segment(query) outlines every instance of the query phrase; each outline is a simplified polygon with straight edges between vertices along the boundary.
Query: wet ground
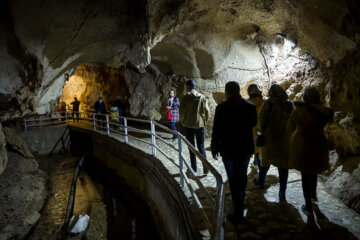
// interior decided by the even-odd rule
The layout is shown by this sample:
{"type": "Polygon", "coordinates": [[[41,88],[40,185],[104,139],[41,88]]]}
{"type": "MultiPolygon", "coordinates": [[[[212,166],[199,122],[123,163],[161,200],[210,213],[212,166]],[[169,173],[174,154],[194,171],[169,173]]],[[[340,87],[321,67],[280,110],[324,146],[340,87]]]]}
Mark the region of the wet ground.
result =
{"type": "Polygon", "coordinates": [[[75,158],[68,155],[55,155],[50,158],[44,157],[39,157],[40,168],[48,173],[47,179],[48,189],[48,197],[44,206],[41,212],[41,217],[38,223],[32,232],[25,238],[37,240],[44,239],[48,240],[69,239],[147,239],[160,239],[158,234],[150,211],[145,202],[134,193],[121,179],[117,177],[107,169],[98,163],[96,159],[90,159],[79,174],[76,190],[76,196],[73,215],[86,214],[90,216],[89,226],[85,234],[79,235],[69,234],[63,228],[70,188],[74,172],[79,158],[75,158]]]}

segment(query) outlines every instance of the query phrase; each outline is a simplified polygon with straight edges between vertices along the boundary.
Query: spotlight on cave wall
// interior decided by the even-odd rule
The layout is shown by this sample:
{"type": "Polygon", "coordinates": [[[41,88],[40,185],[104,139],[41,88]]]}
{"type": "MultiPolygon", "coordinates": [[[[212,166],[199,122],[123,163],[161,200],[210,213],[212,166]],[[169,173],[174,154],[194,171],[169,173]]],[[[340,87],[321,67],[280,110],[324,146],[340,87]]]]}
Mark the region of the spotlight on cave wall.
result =
{"type": "Polygon", "coordinates": [[[70,102],[74,101],[74,97],[77,97],[80,102],[82,102],[83,95],[85,91],[86,87],[86,81],[81,77],[74,75],[72,75],[68,80],[65,85],[62,91],[62,95],[60,98],[60,102],[64,101],[69,109],[70,108],[71,108],[70,102]]]}

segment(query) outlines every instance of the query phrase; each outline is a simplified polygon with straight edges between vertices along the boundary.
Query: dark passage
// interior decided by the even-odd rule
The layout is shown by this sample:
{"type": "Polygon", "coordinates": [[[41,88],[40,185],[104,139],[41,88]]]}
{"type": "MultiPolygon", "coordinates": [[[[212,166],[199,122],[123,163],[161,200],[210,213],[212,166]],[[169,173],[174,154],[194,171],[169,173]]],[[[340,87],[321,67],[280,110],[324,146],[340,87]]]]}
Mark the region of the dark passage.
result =
{"type": "Polygon", "coordinates": [[[145,202],[124,182],[124,180],[117,176],[115,172],[107,168],[97,159],[93,157],[86,158],[84,168],[94,182],[103,198],[103,202],[106,204],[108,229],[107,236],[108,239],[160,239],[155,223],[149,208],[145,202]]]}

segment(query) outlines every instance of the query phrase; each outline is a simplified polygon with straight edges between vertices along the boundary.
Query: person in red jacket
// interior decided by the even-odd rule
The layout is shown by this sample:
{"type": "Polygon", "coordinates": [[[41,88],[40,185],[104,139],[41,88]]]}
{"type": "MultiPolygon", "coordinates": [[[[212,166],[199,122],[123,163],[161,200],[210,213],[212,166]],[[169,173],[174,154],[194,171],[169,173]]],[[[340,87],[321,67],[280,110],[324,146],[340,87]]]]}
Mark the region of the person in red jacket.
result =
{"type": "MultiPolygon", "coordinates": [[[[175,91],[173,90],[171,90],[169,94],[169,97],[167,101],[167,119],[169,120],[171,129],[175,131],[177,131],[176,124],[179,120],[179,111],[180,103],[179,99],[176,95],[175,91]]],[[[178,136],[175,134],[173,134],[173,138],[172,139],[173,141],[177,139],[178,136]]]]}

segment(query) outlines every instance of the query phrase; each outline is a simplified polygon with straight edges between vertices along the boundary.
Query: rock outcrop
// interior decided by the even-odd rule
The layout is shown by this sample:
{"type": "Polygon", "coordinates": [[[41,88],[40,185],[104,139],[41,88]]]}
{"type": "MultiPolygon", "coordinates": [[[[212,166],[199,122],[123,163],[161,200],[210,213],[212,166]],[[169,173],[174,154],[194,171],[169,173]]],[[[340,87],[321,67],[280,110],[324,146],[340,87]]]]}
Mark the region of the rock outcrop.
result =
{"type": "Polygon", "coordinates": [[[6,148],[6,144],[5,137],[2,130],[2,126],[0,123],[0,176],[3,173],[6,167],[8,162],[8,158],[6,148]]]}
{"type": "Polygon", "coordinates": [[[29,150],[23,140],[16,135],[15,131],[9,128],[3,128],[6,142],[8,148],[6,153],[8,160],[6,168],[0,176],[0,211],[3,215],[0,219],[0,239],[22,239],[31,229],[36,223],[40,217],[40,211],[43,205],[46,196],[45,181],[45,175],[38,167],[38,163],[29,150]]]}

